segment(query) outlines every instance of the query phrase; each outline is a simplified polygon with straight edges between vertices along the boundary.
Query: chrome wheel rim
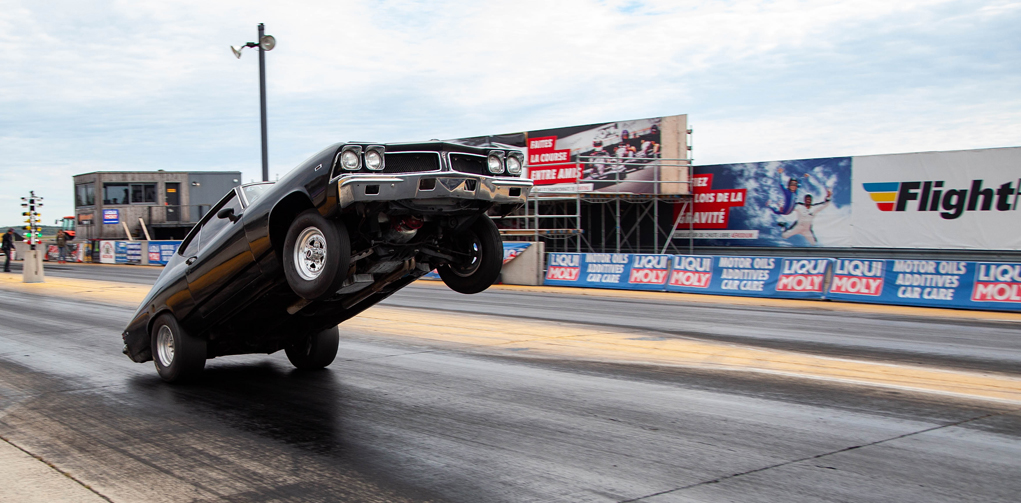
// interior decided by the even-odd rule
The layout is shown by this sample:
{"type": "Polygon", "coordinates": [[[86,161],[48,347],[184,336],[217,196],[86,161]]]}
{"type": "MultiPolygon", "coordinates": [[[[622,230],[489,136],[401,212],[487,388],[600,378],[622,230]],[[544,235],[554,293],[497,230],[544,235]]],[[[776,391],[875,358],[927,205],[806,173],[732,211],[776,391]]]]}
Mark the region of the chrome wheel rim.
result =
{"type": "Polygon", "coordinates": [[[157,355],[163,367],[169,367],[173,362],[175,351],[175,344],[173,332],[167,325],[162,325],[157,335],[157,355]]]}
{"type": "Polygon", "coordinates": [[[326,240],[324,235],[317,227],[308,227],[299,234],[294,251],[293,259],[295,268],[302,279],[311,281],[319,277],[326,263],[327,255],[326,240]]]}

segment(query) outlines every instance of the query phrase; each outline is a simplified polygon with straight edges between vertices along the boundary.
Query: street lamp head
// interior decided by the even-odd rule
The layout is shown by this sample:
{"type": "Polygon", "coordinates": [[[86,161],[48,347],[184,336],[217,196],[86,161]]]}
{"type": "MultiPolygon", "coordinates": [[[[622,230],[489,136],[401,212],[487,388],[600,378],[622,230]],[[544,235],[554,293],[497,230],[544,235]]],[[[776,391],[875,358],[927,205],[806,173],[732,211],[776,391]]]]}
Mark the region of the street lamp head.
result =
{"type": "Polygon", "coordinates": [[[265,35],[260,38],[259,45],[261,49],[265,51],[269,51],[274,48],[276,43],[275,38],[271,35],[265,35]]]}
{"type": "Polygon", "coordinates": [[[245,48],[250,48],[259,47],[259,44],[252,42],[247,43],[238,47],[231,46],[231,49],[236,58],[240,59],[241,55],[241,51],[245,48]]]}

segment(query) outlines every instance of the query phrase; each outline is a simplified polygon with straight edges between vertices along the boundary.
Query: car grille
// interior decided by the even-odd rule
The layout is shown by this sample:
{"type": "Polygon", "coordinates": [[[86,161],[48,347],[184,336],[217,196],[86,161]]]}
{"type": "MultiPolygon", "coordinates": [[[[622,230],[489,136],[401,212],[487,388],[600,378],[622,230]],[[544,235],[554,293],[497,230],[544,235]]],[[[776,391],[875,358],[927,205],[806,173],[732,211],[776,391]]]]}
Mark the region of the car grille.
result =
{"type": "Polygon", "coordinates": [[[468,173],[482,175],[488,175],[487,164],[487,158],[481,156],[458,154],[449,154],[452,170],[464,173],[468,173]]]}
{"type": "Polygon", "coordinates": [[[436,171],[440,169],[439,155],[436,153],[385,153],[385,166],[383,172],[388,173],[406,173],[436,171]]]}

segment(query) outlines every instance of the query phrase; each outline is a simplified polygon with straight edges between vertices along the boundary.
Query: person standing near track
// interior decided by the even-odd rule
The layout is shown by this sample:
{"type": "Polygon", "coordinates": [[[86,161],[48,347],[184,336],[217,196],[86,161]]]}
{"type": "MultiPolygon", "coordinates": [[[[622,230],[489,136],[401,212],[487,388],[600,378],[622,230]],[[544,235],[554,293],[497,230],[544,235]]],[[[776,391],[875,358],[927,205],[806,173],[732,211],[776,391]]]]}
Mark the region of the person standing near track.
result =
{"type": "Polygon", "coordinates": [[[5,256],[4,272],[11,272],[10,265],[12,250],[14,247],[14,232],[12,228],[9,228],[7,232],[3,235],[1,248],[5,256]]]}
{"type": "Polygon", "coordinates": [[[60,229],[56,236],[56,244],[58,251],[58,263],[62,264],[66,263],[66,235],[64,231],[60,229]]]}

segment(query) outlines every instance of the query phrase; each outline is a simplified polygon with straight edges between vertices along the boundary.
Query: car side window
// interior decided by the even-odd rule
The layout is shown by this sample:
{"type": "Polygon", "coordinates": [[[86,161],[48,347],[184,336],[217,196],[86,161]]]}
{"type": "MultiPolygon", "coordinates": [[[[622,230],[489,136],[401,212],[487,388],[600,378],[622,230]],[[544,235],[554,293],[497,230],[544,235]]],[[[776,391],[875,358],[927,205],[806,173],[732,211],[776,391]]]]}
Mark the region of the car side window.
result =
{"type": "Polygon", "coordinates": [[[210,217],[202,227],[199,240],[200,244],[199,249],[203,249],[217,237],[223,231],[234,223],[229,218],[219,218],[215,215],[224,208],[233,208],[235,215],[240,215],[242,211],[241,203],[236,195],[236,192],[232,190],[226,199],[212,209],[210,217]]]}
{"type": "Polygon", "coordinates": [[[198,253],[201,230],[200,228],[192,237],[188,242],[183,244],[180,253],[182,256],[189,257],[194,256],[198,253]]]}

